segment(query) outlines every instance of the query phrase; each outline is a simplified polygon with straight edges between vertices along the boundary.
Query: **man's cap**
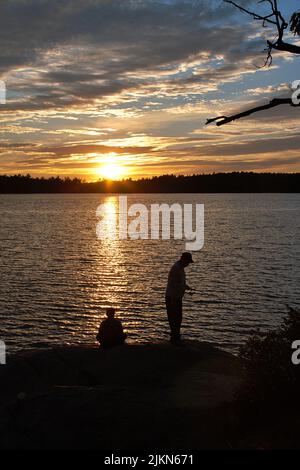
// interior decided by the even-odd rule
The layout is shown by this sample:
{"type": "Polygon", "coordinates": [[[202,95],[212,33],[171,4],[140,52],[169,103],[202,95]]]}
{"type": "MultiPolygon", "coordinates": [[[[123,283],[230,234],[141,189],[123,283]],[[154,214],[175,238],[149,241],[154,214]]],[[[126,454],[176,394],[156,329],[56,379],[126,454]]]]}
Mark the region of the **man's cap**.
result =
{"type": "Polygon", "coordinates": [[[116,312],[115,308],[107,308],[106,311],[107,316],[108,315],[115,314],[115,310],[116,312]]]}
{"type": "Polygon", "coordinates": [[[190,263],[194,263],[194,261],[193,261],[191,253],[187,252],[183,252],[185,253],[182,253],[181,258],[184,261],[186,261],[190,263]]]}

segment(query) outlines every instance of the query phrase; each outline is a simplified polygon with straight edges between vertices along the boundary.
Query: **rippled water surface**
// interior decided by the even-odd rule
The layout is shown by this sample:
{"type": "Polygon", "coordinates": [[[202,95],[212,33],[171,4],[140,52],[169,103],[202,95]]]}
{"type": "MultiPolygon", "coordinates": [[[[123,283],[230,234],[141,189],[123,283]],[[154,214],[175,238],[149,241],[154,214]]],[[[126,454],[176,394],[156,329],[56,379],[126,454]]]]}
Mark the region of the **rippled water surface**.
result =
{"type": "MultiPolygon", "coordinates": [[[[168,270],[184,248],[184,241],[118,240],[98,240],[96,236],[96,208],[100,203],[110,202],[118,206],[118,195],[73,195],[0,195],[1,224],[0,229],[1,250],[0,291],[0,338],[6,341],[9,351],[56,343],[92,343],[99,324],[107,306],[116,306],[131,341],[149,341],[167,338],[168,330],[164,308],[164,292],[168,270]]],[[[187,295],[184,305],[183,335],[188,338],[209,341],[234,352],[254,328],[270,329],[279,323],[286,310],[286,304],[300,306],[299,279],[300,275],[299,262],[300,255],[299,226],[300,195],[230,195],[226,194],[196,195],[132,195],[128,196],[128,203],[144,203],[149,207],[151,203],[197,202],[205,204],[205,247],[194,255],[196,263],[187,269],[188,283],[202,292],[191,301],[187,295]]]]}

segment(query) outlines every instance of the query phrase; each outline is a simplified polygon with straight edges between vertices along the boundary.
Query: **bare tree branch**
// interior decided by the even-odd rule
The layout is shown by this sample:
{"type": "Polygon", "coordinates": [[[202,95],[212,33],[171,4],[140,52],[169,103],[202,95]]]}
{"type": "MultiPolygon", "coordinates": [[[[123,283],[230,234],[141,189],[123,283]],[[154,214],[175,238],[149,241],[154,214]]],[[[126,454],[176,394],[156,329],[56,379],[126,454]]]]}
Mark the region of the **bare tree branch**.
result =
{"type": "Polygon", "coordinates": [[[300,54],[300,46],[295,45],[287,43],[283,41],[277,41],[276,43],[272,43],[269,41],[268,40],[268,45],[273,49],[280,51],[287,52],[294,54],[300,54]]]}
{"type": "Polygon", "coordinates": [[[221,126],[244,117],[246,117],[258,112],[276,107],[282,105],[286,104],[295,107],[300,107],[300,105],[295,105],[291,98],[276,98],[271,100],[268,104],[252,108],[248,110],[228,117],[226,116],[221,116],[211,119],[207,119],[206,125],[215,122],[217,126],[221,126]]]}
{"type": "Polygon", "coordinates": [[[224,2],[232,5],[239,9],[241,11],[251,16],[256,20],[260,20],[264,22],[265,23],[269,23],[274,25],[277,26],[277,25],[276,21],[270,19],[274,16],[273,13],[270,14],[266,16],[262,16],[256,13],[246,9],[235,2],[230,0],[224,0],[224,2]]]}
{"type": "MultiPolygon", "coordinates": [[[[272,12],[264,16],[246,9],[234,1],[230,0],[224,0],[224,2],[232,5],[244,13],[248,14],[255,20],[262,21],[263,28],[269,25],[276,26],[276,38],[272,41],[267,41],[267,57],[264,66],[271,65],[273,60],[272,55],[273,49],[294,54],[300,54],[300,46],[288,43],[283,40],[285,32],[289,25],[282,14],[278,7],[278,0],[261,0],[257,3],[268,3],[272,12]]],[[[267,104],[262,106],[258,106],[246,111],[228,117],[226,116],[221,116],[207,120],[206,125],[215,122],[218,127],[241,118],[246,117],[258,112],[276,107],[285,104],[295,107],[299,107],[300,105],[295,105],[291,98],[275,98],[267,104]]],[[[300,11],[293,13],[290,22],[290,30],[296,35],[300,36],[300,11]]]]}
{"type": "MultiPolygon", "coordinates": [[[[284,42],[284,34],[289,25],[281,12],[278,8],[278,0],[261,0],[257,3],[269,3],[272,12],[267,15],[263,16],[255,12],[253,12],[243,7],[237,3],[231,0],[224,0],[224,2],[232,5],[250,16],[255,20],[262,21],[263,27],[267,25],[276,26],[277,33],[274,41],[267,41],[267,46],[268,56],[265,65],[271,65],[272,61],[272,51],[273,49],[294,54],[300,54],[300,47],[296,45],[284,42]]],[[[296,35],[300,35],[300,12],[295,12],[290,20],[291,30],[296,35]]]]}

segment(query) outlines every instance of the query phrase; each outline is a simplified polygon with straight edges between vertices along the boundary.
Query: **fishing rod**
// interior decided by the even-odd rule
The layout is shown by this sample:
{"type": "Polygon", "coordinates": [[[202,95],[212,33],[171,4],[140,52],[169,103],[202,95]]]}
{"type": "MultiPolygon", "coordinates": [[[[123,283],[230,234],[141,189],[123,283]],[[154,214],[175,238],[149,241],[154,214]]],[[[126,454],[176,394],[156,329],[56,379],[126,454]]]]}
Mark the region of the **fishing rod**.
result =
{"type": "Polygon", "coordinates": [[[187,298],[186,301],[191,302],[205,304],[217,304],[215,305],[229,304],[234,305],[230,302],[224,301],[208,300],[190,299],[187,298]]]}
{"type": "MultiPolygon", "coordinates": [[[[190,301],[197,303],[214,304],[231,304],[231,302],[228,302],[219,300],[215,300],[199,299],[190,298],[185,300],[190,301]]],[[[188,294],[192,296],[196,293],[201,294],[203,293],[195,289],[191,289],[191,291],[187,291],[187,295],[188,294]]]]}

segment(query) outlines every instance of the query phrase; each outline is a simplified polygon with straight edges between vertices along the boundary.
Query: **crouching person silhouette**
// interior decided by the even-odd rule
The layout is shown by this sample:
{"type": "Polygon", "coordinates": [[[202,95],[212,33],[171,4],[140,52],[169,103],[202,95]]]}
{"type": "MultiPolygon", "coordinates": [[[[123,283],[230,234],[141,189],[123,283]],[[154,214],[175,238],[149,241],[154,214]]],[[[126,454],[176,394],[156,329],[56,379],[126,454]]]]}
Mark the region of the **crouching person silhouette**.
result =
{"type": "Polygon", "coordinates": [[[96,338],[99,342],[101,347],[105,348],[109,348],[120,345],[124,344],[127,335],[124,333],[121,321],[115,318],[115,308],[108,308],[106,311],[107,319],[103,320],[100,325],[98,333],[96,338]]]}

